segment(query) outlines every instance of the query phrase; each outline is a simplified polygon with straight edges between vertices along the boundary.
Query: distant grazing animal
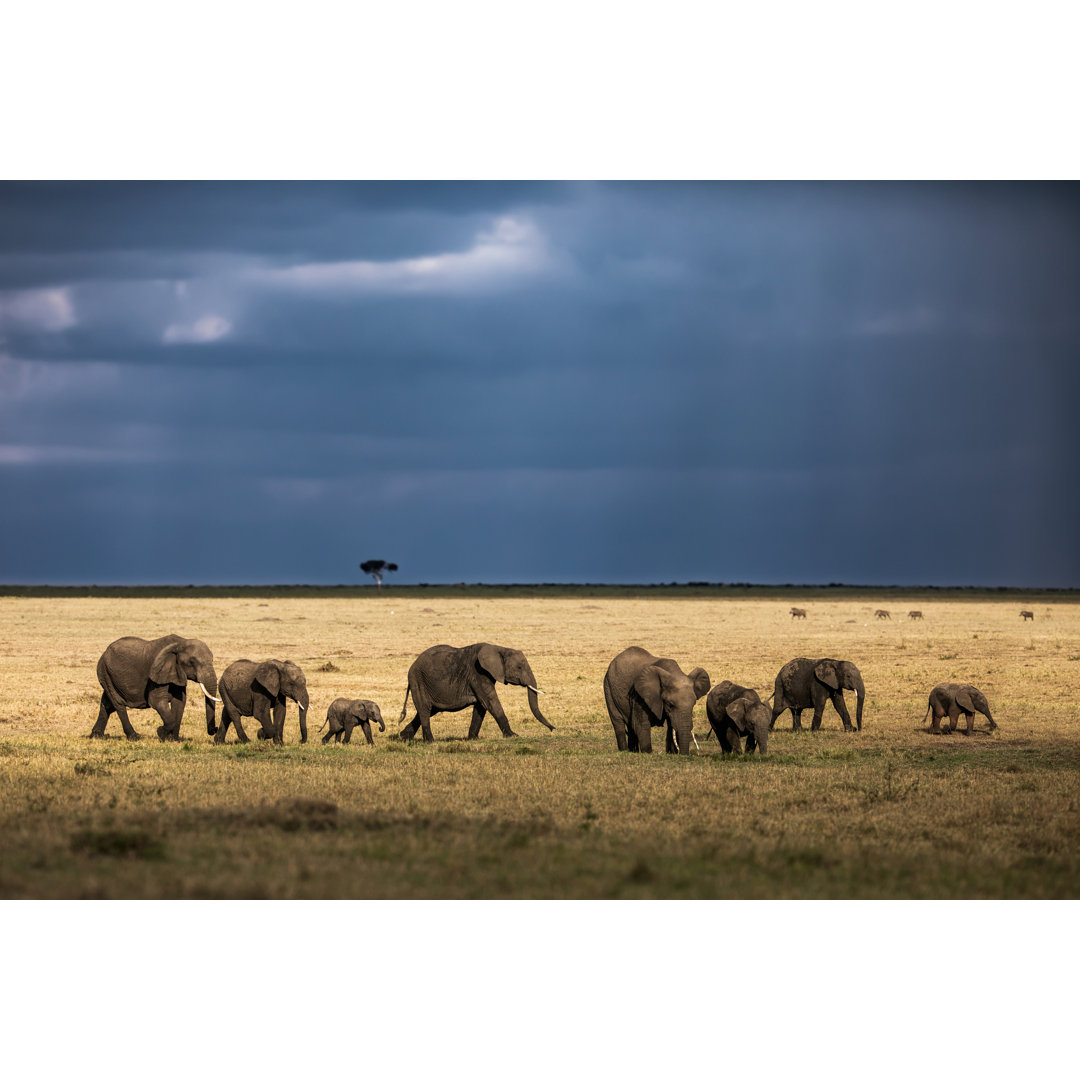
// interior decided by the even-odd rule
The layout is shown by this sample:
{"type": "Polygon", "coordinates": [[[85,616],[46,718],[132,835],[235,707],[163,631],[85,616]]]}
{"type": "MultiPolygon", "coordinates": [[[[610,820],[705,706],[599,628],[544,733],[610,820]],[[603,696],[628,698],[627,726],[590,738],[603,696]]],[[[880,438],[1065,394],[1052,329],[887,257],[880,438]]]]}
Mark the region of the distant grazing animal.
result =
{"type": "Polygon", "coordinates": [[[706,711],[712,731],[716,733],[723,754],[742,754],[741,738],[746,736],[746,753],[752,753],[756,748],[761,755],[766,753],[771,720],[771,711],[768,705],[762,703],[756,691],[725,680],[711,688],[706,701],[706,711]]]}
{"type": "Polygon", "coordinates": [[[876,618],[881,619],[891,619],[890,611],[883,609],[877,609],[874,614],[876,618]]]}
{"type": "Polygon", "coordinates": [[[1032,611],[1026,610],[1022,610],[1019,615],[1025,620],[1034,620],[1034,615],[1032,611]]]}
{"type": "Polygon", "coordinates": [[[215,743],[224,743],[229,725],[234,725],[240,742],[249,742],[241,721],[241,716],[251,716],[260,722],[259,739],[271,739],[275,744],[282,745],[287,698],[292,698],[298,705],[302,744],[307,742],[306,717],[309,699],[305,676],[300,667],[291,661],[267,660],[260,663],[242,659],[234,662],[222,673],[220,684],[223,701],[223,720],[215,736],[215,743]]]}
{"type": "Polygon", "coordinates": [[[100,657],[97,666],[97,677],[102,689],[98,717],[90,734],[91,738],[104,737],[108,718],[114,711],[118,715],[125,735],[130,741],[141,738],[128,719],[127,710],[154,708],[163,722],[156,732],[162,741],[177,741],[186,702],[187,681],[197,681],[205,696],[207,733],[215,733],[215,704],[218,685],[211,652],[202,640],[172,634],[151,640],[135,637],[123,637],[111,643],[100,657]]]}
{"type": "Polygon", "coordinates": [[[359,725],[363,731],[367,744],[373,745],[371,722],[378,722],[380,732],[385,732],[385,725],[379,707],[375,702],[365,699],[352,699],[338,698],[329,706],[326,720],[319,731],[329,723],[329,730],[322,740],[324,745],[332,738],[337,742],[341,742],[343,733],[345,745],[350,742],[353,729],[359,725]]]}
{"type": "Polygon", "coordinates": [[[789,708],[793,716],[793,730],[801,730],[801,713],[805,708],[814,707],[812,730],[819,730],[825,703],[831,700],[843,723],[845,731],[854,731],[844,700],[842,689],[853,690],[857,696],[857,728],[861,731],[865,692],[863,681],[858,668],[849,661],[828,658],[817,660],[805,658],[795,658],[783,666],[776,676],[770,728],[774,726],[779,715],[789,708]]]}
{"type": "Polygon", "coordinates": [[[909,619],[914,620],[923,620],[923,613],[919,610],[911,610],[908,614],[909,619]]]}
{"type": "Polygon", "coordinates": [[[791,607],[790,612],[792,618],[806,618],[806,610],[798,607],[791,607]]]}
{"type": "Polygon", "coordinates": [[[610,663],[603,682],[605,701],[614,730],[618,751],[652,753],[651,728],[667,725],[665,747],[667,753],[688,754],[693,736],[692,714],[696,701],[709,692],[711,682],[708,673],[700,666],[685,674],[675,660],[658,658],[643,648],[632,646],[619,653],[610,663]]]}
{"type": "Polygon", "coordinates": [[[409,742],[421,728],[424,741],[433,742],[429,718],[440,712],[456,712],[472,706],[473,712],[468,738],[477,739],[485,714],[491,713],[504,737],[514,736],[495,690],[496,683],[527,687],[529,708],[535,718],[547,729],[555,730],[539,711],[536,682],[523,651],[486,643],[476,643],[460,648],[444,644],[431,647],[420,654],[408,670],[408,684],[399,722],[404,723],[410,694],[417,714],[399,733],[399,738],[409,742]]]}
{"type": "Polygon", "coordinates": [[[943,683],[934,687],[929,696],[928,709],[924,721],[932,715],[933,719],[930,731],[935,734],[941,734],[940,720],[947,715],[950,719],[949,732],[956,731],[958,717],[962,714],[966,720],[966,728],[965,735],[972,735],[975,711],[981,713],[988,719],[991,731],[995,730],[997,726],[991,714],[985,695],[975,687],[969,684],[943,683]]]}

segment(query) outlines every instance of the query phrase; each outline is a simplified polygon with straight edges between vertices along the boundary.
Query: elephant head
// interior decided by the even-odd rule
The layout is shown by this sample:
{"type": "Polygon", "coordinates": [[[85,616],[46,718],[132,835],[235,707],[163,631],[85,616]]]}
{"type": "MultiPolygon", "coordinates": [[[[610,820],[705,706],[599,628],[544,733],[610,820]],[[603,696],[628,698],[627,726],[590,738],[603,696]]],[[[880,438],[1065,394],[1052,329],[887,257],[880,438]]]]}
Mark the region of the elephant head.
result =
{"type": "Polygon", "coordinates": [[[374,701],[364,701],[357,710],[356,714],[358,719],[370,723],[377,722],[379,727],[380,732],[385,732],[385,726],[379,706],[374,701]]]}
{"type": "Polygon", "coordinates": [[[822,659],[813,667],[814,675],[822,683],[834,691],[846,689],[855,692],[857,696],[856,727],[861,731],[862,719],[865,696],[865,687],[860,673],[857,667],[849,661],[841,661],[830,659],[822,659]]]}
{"type": "Polygon", "coordinates": [[[485,644],[480,649],[477,656],[477,663],[495,682],[526,687],[530,710],[535,718],[544,726],[550,730],[554,730],[554,726],[540,713],[537,694],[544,692],[538,690],[531,668],[523,652],[520,650],[485,644]]]}
{"type": "Polygon", "coordinates": [[[693,728],[692,713],[697,700],[708,692],[711,684],[708,673],[700,667],[695,668],[687,675],[680,671],[674,672],[659,664],[651,664],[639,672],[633,683],[633,689],[648,709],[661,724],[666,722],[676,751],[680,754],[689,754],[693,728]]]}
{"type": "Polygon", "coordinates": [[[163,647],[154,657],[149,672],[149,678],[153,683],[185,686],[188,681],[196,681],[205,695],[207,733],[213,735],[216,731],[215,703],[220,703],[221,699],[217,697],[218,683],[211,651],[200,639],[188,638],[163,647]]]}
{"type": "Polygon", "coordinates": [[[772,720],[772,713],[770,708],[759,700],[754,700],[748,697],[740,697],[726,706],[725,712],[735,726],[741,736],[751,736],[760,754],[765,754],[767,750],[768,737],[772,720]]]}
{"type": "Polygon", "coordinates": [[[291,698],[295,701],[302,712],[307,710],[309,702],[305,676],[299,666],[290,661],[267,660],[260,664],[254,673],[254,680],[274,699],[280,695],[291,698]]]}
{"type": "Polygon", "coordinates": [[[975,687],[969,684],[962,684],[958,687],[954,701],[965,714],[981,713],[988,718],[992,731],[997,726],[991,714],[987,699],[983,693],[975,687]]]}

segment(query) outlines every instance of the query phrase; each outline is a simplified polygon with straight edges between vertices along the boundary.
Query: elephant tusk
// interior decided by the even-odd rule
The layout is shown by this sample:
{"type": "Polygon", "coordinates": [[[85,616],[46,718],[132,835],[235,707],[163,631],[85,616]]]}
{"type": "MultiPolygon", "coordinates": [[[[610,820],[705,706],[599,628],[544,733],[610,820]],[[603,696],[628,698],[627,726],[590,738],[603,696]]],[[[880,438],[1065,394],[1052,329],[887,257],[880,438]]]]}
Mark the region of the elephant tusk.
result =
{"type": "Polygon", "coordinates": [[[692,738],[696,749],[700,752],[700,746],[695,736],[692,731],[692,738]]]}
{"type": "Polygon", "coordinates": [[[200,688],[206,697],[215,702],[220,703],[223,700],[211,694],[209,692],[201,681],[199,683],[200,688]]]}
{"type": "Polygon", "coordinates": [[[539,689],[533,686],[526,684],[526,688],[538,694],[545,694],[546,692],[539,689]]]}
{"type": "Polygon", "coordinates": [[[680,750],[676,732],[674,728],[672,728],[672,736],[676,751],[680,750]]]}

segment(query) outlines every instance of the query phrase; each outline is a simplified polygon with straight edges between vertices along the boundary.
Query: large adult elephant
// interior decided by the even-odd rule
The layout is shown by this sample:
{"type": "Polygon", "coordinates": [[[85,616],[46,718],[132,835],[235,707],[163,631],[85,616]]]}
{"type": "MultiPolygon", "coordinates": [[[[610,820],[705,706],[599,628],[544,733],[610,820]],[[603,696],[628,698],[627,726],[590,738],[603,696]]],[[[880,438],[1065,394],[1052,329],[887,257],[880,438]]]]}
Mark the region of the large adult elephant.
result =
{"type": "Polygon", "coordinates": [[[806,708],[813,707],[812,730],[819,731],[826,702],[831,701],[842,720],[846,731],[854,731],[842,692],[845,688],[857,694],[856,727],[861,731],[865,694],[865,688],[859,669],[849,661],[827,658],[816,660],[805,658],[795,658],[783,666],[776,677],[770,727],[774,726],[779,714],[790,708],[793,716],[793,730],[801,730],[801,712],[806,708]]]}
{"type": "Polygon", "coordinates": [[[97,677],[102,689],[99,713],[89,737],[104,737],[109,716],[116,711],[127,739],[135,740],[141,737],[132,727],[127,714],[128,709],[155,709],[163,721],[156,731],[160,740],[179,740],[179,728],[186,704],[187,681],[197,682],[205,695],[207,733],[213,734],[215,729],[215,705],[218,682],[210,649],[199,639],[172,634],[152,640],[131,636],[118,639],[106,647],[97,664],[97,677]]]}
{"type": "Polygon", "coordinates": [[[456,712],[472,706],[473,712],[468,738],[477,739],[485,714],[491,713],[504,737],[514,736],[495,689],[497,683],[527,687],[531,714],[550,731],[555,729],[539,711],[536,682],[527,659],[521,650],[485,643],[477,643],[460,648],[446,645],[433,646],[420,654],[409,669],[407,688],[399,722],[404,722],[411,693],[416,715],[399,733],[400,738],[409,742],[421,728],[424,741],[431,742],[430,717],[441,712],[456,712]]]}
{"type": "Polygon", "coordinates": [[[304,674],[300,667],[291,661],[267,660],[260,663],[242,659],[231,663],[222,674],[220,683],[223,706],[223,719],[215,737],[215,742],[224,743],[229,724],[233,724],[240,742],[250,742],[241,723],[241,716],[253,716],[261,725],[257,735],[261,739],[271,739],[275,744],[282,745],[287,697],[298,704],[302,744],[307,742],[306,716],[309,705],[309,697],[304,674]]]}
{"type": "Polygon", "coordinates": [[[928,709],[924,721],[932,715],[931,733],[941,734],[941,720],[946,715],[950,718],[949,732],[956,731],[958,716],[963,715],[966,721],[966,735],[971,735],[974,727],[974,716],[976,712],[981,713],[988,719],[991,732],[998,727],[991,714],[987,699],[981,691],[969,684],[943,683],[934,687],[929,696],[928,709]]]}
{"type": "Polygon", "coordinates": [[[712,729],[717,736],[722,753],[742,754],[741,738],[746,737],[746,753],[752,753],[756,747],[760,754],[766,754],[771,723],[771,709],[761,701],[755,690],[725,680],[711,688],[706,701],[706,713],[712,729]]]}
{"type": "Polygon", "coordinates": [[[658,658],[643,648],[631,645],[611,661],[604,679],[604,695],[619,751],[652,753],[651,728],[666,725],[665,750],[669,753],[688,754],[693,735],[692,713],[696,702],[710,690],[710,677],[700,666],[685,674],[677,662],[668,658],[658,658]]]}

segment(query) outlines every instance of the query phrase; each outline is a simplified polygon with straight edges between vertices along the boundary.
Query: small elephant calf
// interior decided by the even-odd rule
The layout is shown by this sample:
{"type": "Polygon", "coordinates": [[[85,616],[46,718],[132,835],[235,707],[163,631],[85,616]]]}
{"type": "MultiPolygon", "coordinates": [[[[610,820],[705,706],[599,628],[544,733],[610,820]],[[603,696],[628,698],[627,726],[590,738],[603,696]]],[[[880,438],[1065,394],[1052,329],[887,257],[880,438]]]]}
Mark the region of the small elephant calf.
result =
{"type": "Polygon", "coordinates": [[[329,725],[329,730],[321,740],[324,745],[333,737],[336,742],[341,742],[343,733],[346,745],[351,741],[352,730],[358,725],[362,728],[367,744],[373,745],[371,722],[378,722],[380,732],[385,732],[385,726],[378,704],[366,699],[352,699],[338,698],[329,706],[326,720],[319,730],[329,725]]]}
{"type": "Polygon", "coordinates": [[[928,710],[924,720],[933,715],[930,731],[935,734],[941,734],[941,719],[946,716],[950,718],[949,732],[956,731],[958,717],[962,714],[966,720],[966,735],[971,735],[974,727],[974,714],[979,711],[988,719],[991,731],[995,730],[997,726],[992,716],[985,695],[975,687],[969,684],[943,683],[934,687],[929,696],[928,710]]]}
{"type": "Polygon", "coordinates": [[[770,708],[761,701],[756,691],[725,680],[712,687],[706,700],[706,712],[712,729],[716,734],[723,754],[742,754],[741,738],[746,735],[746,751],[749,755],[756,748],[761,755],[766,753],[772,716],[770,708]]]}

